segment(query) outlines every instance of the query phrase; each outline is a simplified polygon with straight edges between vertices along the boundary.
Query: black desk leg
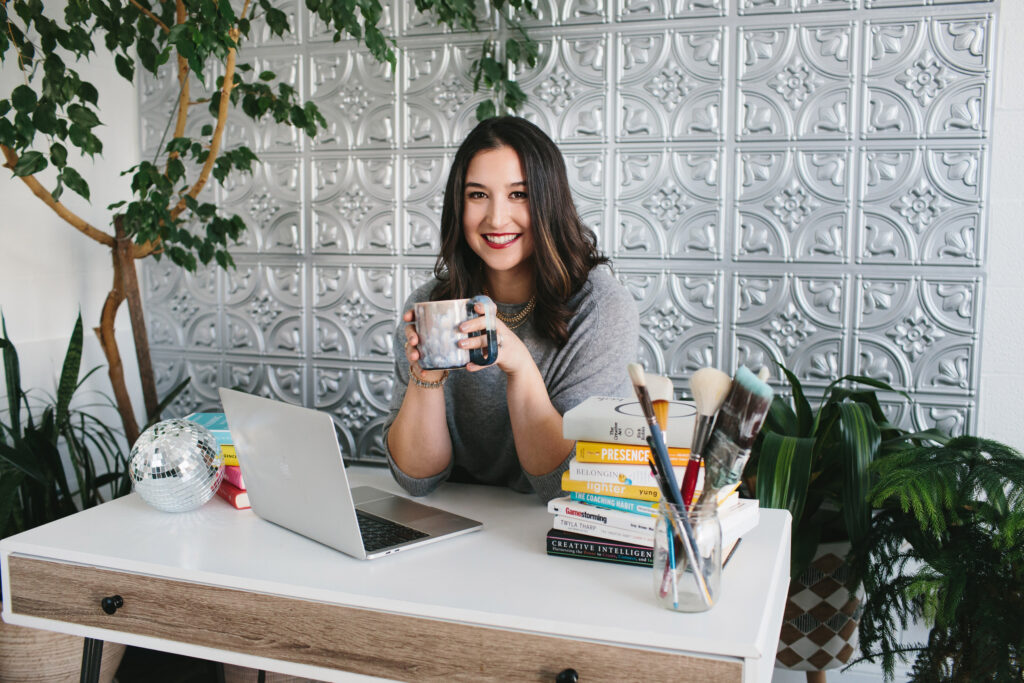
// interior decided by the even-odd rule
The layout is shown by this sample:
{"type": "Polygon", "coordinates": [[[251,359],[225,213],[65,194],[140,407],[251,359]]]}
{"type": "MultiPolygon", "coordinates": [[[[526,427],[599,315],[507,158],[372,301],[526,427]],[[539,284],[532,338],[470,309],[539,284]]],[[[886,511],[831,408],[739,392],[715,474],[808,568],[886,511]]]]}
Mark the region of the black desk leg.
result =
{"type": "Polygon", "coordinates": [[[83,653],[80,675],[80,683],[97,683],[100,675],[103,641],[98,639],[84,638],[83,653]]]}

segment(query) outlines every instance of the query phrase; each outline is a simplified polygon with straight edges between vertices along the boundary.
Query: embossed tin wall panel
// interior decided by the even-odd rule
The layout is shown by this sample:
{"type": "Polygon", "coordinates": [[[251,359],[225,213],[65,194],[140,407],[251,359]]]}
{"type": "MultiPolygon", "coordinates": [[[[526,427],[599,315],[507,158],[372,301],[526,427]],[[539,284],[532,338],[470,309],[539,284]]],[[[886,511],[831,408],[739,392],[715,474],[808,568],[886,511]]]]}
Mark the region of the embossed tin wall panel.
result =
{"type": "MultiPolygon", "coordinates": [[[[956,432],[973,427],[976,412],[984,271],[996,2],[982,0],[538,0],[538,16],[526,22],[541,49],[537,66],[519,78],[530,99],[522,114],[541,125],[561,145],[580,213],[593,228],[641,312],[641,359],[648,368],[671,376],[680,392],[698,367],[786,363],[815,394],[841,375],[857,373],[888,382],[914,397],[883,396],[883,408],[895,422],[956,432]]],[[[203,193],[246,220],[250,228],[233,252],[239,267],[228,273],[207,267],[188,275],[166,262],[146,262],[143,284],[159,391],[165,392],[187,376],[193,383],[174,405],[176,414],[216,404],[216,386],[232,386],[331,412],[348,458],[382,461],[381,426],[393,388],[391,345],[403,298],[431,275],[440,240],[439,223],[448,166],[482,99],[465,75],[485,36],[439,29],[410,2],[388,3],[382,27],[400,46],[398,67],[392,74],[351,41],[339,41],[296,0],[276,3],[292,17],[298,37],[284,44],[259,25],[241,59],[274,71],[320,107],[329,125],[315,140],[276,126],[232,118],[227,141],[250,146],[262,155],[252,174],[203,193]]],[[[144,79],[139,89],[142,145],[148,156],[159,146],[177,91],[174,75],[166,67],[159,79],[144,79]]],[[[480,27],[502,31],[501,16],[481,8],[480,27]]],[[[193,76],[193,99],[207,92],[193,76]]]]}

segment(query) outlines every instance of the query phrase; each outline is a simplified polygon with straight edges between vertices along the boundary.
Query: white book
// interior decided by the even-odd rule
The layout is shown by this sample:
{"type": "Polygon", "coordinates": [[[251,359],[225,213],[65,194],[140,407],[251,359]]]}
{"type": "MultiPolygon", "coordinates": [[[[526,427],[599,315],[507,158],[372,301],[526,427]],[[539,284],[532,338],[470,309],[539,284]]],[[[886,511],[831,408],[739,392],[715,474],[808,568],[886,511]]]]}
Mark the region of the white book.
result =
{"type": "Polygon", "coordinates": [[[654,531],[642,531],[626,529],[586,520],[556,514],[553,523],[554,528],[605,539],[651,547],[654,545],[654,531]]]}
{"type": "MultiPolygon", "coordinates": [[[[563,417],[563,438],[570,440],[646,445],[646,439],[650,432],[638,401],[634,399],[602,396],[592,396],[566,412],[563,417]]],[[[696,413],[694,403],[671,400],[669,407],[666,446],[674,448],[690,448],[696,413]]]]}
{"type": "Polygon", "coordinates": [[[634,531],[653,533],[656,527],[656,518],[635,513],[605,508],[573,500],[570,496],[551,499],[548,504],[548,510],[554,514],[570,518],[580,519],[634,531]]]}

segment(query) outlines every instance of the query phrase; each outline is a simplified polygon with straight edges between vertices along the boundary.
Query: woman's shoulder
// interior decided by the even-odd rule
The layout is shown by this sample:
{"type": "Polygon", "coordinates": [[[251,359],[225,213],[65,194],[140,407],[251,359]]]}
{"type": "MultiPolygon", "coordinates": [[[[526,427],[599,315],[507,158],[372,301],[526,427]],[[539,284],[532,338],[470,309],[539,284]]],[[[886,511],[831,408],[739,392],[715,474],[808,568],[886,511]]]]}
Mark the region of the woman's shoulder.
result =
{"type": "Polygon", "coordinates": [[[632,296],[623,284],[617,279],[609,266],[601,265],[591,270],[586,281],[580,291],[578,303],[582,305],[584,309],[596,304],[601,307],[614,309],[629,308],[635,308],[635,302],[632,296]]]}

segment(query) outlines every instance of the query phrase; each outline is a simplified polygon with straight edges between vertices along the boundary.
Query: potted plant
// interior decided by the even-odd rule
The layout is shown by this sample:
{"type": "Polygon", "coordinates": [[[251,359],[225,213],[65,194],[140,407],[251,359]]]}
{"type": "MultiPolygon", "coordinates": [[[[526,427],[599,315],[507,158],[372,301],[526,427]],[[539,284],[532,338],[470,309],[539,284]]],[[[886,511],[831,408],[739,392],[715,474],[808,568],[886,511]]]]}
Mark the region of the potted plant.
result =
{"type": "Polygon", "coordinates": [[[905,661],[913,656],[913,681],[1024,681],[1024,457],[1015,449],[994,441],[964,435],[941,445],[929,445],[898,451],[874,462],[871,469],[877,480],[871,490],[870,501],[878,511],[854,555],[867,595],[860,623],[860,648],[863,656],[872,662],[880,658],[886,678],[891,680],[896,657],[905,661]],[[927,643],[900,644],[896,626],[903,628],[916,619],[930,627],[927,643]]]}
{"type": "MultiPolygon", "coordinates": [[[[36,396],[22,390],[17,352],[7,333],[5,320],[0,315],[0,339],[6,384],[6,410],[0,410],[0,538],[47,523],[131,491],[120,435],[98,419],[85,408],[71,405],[77,391],[96,368],[79,378],[83,343],[82,319],[79,315],[67,350],[55,396],[36,396]]],[[[0,623],[0,667],[5,681],[30,680],[63,680],[76,676],[82,659],[83,638],[0,623]]],[[[124,646],[112,643],[104,647],[102,680],[110,681],[124,652],[124,646]]]]}
{"type": "Polygon", "coordinates": [[[792,515],[791,586],[776,660],[786,668],[808,671],[808,681],[824,680],[824,670],[846,664],[856,649],[857,619],[861,605],[858,589],[862,579],[847,560],[852,545],[862,541],[872,525],[872,511],[869,499],[871,463],[879,457],[925,439],[943,441],[946,437],[933,430],[912,435],[888,422],[877,397],[876,390],[903,394],[883,382],[860,376],[844,376],[828,385],[816,407],[811,405],[797,376],[782,366],[791,388],[791,398],[776,395],[745,471],[746,487],[766,507],[789,509],[792,515]]]}

